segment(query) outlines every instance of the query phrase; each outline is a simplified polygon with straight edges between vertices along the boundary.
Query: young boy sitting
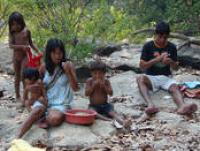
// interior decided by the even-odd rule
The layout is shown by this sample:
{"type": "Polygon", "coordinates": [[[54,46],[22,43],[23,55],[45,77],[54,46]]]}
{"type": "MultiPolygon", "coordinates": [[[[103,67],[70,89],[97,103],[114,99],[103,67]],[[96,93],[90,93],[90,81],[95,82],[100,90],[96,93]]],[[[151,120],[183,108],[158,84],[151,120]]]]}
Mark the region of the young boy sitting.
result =
{"type": "Polygon", "coordinates": [[[24,95],[24,99],[25,105],[29,111],[31,111],[31,107],[44,106],[46,107],[47,105],[47,101],[45,89],[43,84],[39,77],[39,71],[36,69],[28,68],[24,70],[23,75],[25,83],[24,95]]]}
{"type": "Polygon", "coordinates": [[[104,120],[110,121],[111,119],[107,117],[109,117],[114,118],[119,124],[125,127],[129,126],[131,123],[131,121],[129,120],[124,121],[118,116],[114,110],[113,106],[109,103],[108,102],[108,95],[110,95],[110,97],[113,93],[113,91],[110,83],[108,79],[105,78],[106,69],[106,65],[100,61],[96,61],[91,63],[90,68],[92,77],[87,80],[86,83],[85,95],[89,97],[90,101],[90,103],[89,107],[97,112],[97,118],[104,120]]]}

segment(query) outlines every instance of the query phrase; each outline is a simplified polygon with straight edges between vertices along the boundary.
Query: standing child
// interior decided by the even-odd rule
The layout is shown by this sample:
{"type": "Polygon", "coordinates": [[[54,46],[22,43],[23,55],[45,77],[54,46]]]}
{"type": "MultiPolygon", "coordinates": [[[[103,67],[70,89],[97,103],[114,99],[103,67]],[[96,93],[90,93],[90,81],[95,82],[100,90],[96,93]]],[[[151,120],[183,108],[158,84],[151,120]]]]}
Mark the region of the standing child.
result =
{"type": "Polygon", "coordinates": [[[24,96],[23,100],[24,98],[25,105],[29,111],[31,111],[31,107],[43,106],[47,107],[47,100],[45,88],[41,79],[40,78],[39,71],[36,69],[30,68],[26,68],[23,73],[23,77],[25,82],[24,96]]]}
{"type": "Polygon", "coordinates": [[[131,123],[131,121],[129,120],[125,120],[125,121],[118,116],[114,110],[113,106],[109,103],[108,102],[108,95],[110,95],[110,97],[113,93],[113,91],[110,83],[108,79],[105,78],[106,69],[106,65],[102,62],[100,61],[96,61],[91,63],[90,68],[92,76],[92,77],[87,80],[86,82],[86,86],[85,95],[89,97],[90,101],[90,103],[89,107],[96,111],[97,113],[97,117],[103,120],[107,120],[110,121],[110,119],[108,117],[114,118],[118,123],[126,127],[130,125],[131,123]]]}
{"type": "MultiPolygon", "coordinates": [[[[14,68],[15,74],[15,86],[16,100],[19,100],[20,98],[20,82],[22,79],[22,75],[21,75],[27,59],[26,54],[26,50],[30,48],[30,47],[34,49],[35,51],[39,52],[39,49],[33,44],[31,36],[31,32],[26,28],[26,24],[25,24],[23,16],[18,12],[13,12],[9,17],[8,23],[9,25],[9,47],[14,50],[13,57],[14,68]]],[[[22,102],[23,107],[24,106],[24,102],[22,102]]]]}

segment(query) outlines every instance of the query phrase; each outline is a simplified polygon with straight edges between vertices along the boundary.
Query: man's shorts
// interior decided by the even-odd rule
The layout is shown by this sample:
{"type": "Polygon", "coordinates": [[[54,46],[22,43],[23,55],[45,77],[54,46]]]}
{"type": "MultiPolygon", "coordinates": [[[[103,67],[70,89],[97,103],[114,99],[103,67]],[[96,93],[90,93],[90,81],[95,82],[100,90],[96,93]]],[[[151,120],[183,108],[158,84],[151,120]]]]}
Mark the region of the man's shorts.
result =
{"type": "Polygon", "coordinates": [[[172,84],[176,84],[176,81],[173,79],[167,76],[162,75],[154,76],[148,75],[144,75],[150,80],[152,87],[152,91],[155,92],[161,89],[166,90],[168,91],[170,87],[172,84]]]}
{"type": "Polygon", "coordinates": [[[90,108],[94,110],[98,113],[109,117],[109,113],[112,111],[114,111],[114,108],[112,104],[108,103],[100,105],[89,105],[89,109],[90,108]]]}
{"type": "MultiPolygon", "coordinates": [[[[60,112],[65,113],[68,108],[64,105],[50,105],[46,108],[49,110],[50,109],[54,109],[60,111],[60,112]]],[[[33,105],[32,104],[32,108],[40,107],[44,107],[44,105],[40,102],[39,101],[35,101],[33,105]]]]}

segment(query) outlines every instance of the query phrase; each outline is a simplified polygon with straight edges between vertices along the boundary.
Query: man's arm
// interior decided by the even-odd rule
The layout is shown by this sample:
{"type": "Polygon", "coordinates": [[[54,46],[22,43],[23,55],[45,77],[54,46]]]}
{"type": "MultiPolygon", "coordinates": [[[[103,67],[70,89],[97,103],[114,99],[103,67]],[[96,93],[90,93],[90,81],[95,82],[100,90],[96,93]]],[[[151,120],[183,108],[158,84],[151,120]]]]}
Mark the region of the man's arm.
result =
{"type": "Polygon", "coordinates": [[[175,70],[179,69],[178,68],[178,62],[171,59],[172,58],[166,57],[168,58],[164,58],[162,62],[167,65],[170,65],[171,68],[175,70]]]}
{"type": "Polygon", "coordinates": [[[167,65],[170,65],[171,68],[175,70],[179,69],[178,68],[177,54],[177,50],[175,45],[173,43],[171,46],[170,56],[169,57],[167,56],[163,58],[162,62],[167,65]]]}
{"type": "Polygon", "coordinates": [[[139,65],[142,70],[145,70],[151,67],[155,64],[161,61],[163,57],[163,55],[160,55],[155,58],[154,58],[150,60],[151,55],[150,57],[151,49],[152,49],[151,42],[146,43],[144,46],[143,46],[141,55],[140,60],[140,61],[139,65]]]}
{"type": "Polygon", "coordinates": [[[139,65],[141,69],[145,70],[151,67],[155,64],[159,62],[163,59],[163,55],[159,55],[161,56],[158,56],[155,58],[148,61],[146,61],[142,59],[140,59],[140,64],[139,65]]]}

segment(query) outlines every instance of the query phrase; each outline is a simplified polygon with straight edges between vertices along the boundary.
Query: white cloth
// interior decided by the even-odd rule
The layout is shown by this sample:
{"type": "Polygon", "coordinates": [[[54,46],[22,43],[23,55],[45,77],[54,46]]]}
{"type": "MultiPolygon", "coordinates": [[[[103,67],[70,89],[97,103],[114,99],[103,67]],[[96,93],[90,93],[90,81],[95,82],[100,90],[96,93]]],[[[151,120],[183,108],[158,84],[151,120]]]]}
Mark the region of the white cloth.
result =
{"type": "Polygon", "coordinates": [[[145,75],[150,81],[152,85],[152,89],[154,89],[151,91],[155,92],[159,90],[160,89],[167,90],[167,92],[172,84],[176,84],[176,81],[173,79],[167,76],[161,75],[155,76],[149,75],[145,75]]]}

